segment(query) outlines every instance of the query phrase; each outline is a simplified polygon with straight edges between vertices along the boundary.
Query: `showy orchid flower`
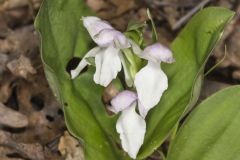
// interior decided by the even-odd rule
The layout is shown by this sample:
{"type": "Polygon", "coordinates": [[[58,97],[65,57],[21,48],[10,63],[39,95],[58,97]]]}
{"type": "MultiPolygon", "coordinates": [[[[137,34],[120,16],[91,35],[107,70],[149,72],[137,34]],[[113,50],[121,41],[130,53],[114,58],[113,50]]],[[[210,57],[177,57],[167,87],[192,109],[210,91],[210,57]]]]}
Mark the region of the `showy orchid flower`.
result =
{"type": "Polygon", "coordinates": [[[72,79],[78,76],[79,73],[89,64],[87,60],[85,60],[89,57],[95,57],[96,72],[95,72],[94,76],[94,80],[96,84],[99,84],[106,87],[113,79],[115,79],[118,73],[121,69],[122,68],[121,63],[121,59],[119,54],[121,54],[121,49],[130,48],[131,44],[130,39],[126,38],[124,34],[116,30],[108,23],[96,17],[82,17],[84,26],[88,31],[90,35],[93,40],[98,46],[92,49],[87,53],[79,64],[76,69],[72,70],[71,71],[71,75],[72,79]]]}
{"type": "Polygon", "coordinates": [[[136,74],[134,83],[137,91],[139,104],[143,107],[139,107],[139,111],[142,117],[145,118],[149,110],[159,103],[160,100],[163,93],[168,87],[168,79],[166,75],[162,70],[160,66],[161,62],[169,63],[173,63],[175,61],[173,57],[172,53],[169,49],[162,45],[158,43],[156,43],[145,48],[141,54],[139,56],[144,59],[148,60],[148,64],[144,67],[136,74]]]}
{"type": "Polygon", "coordinates": [[[146,130],[146,125],[145,118],[149,110],[155,106],[159,102],[162,95],[168,86],[168,80],[166,75],[161,69],[160,64],[161,62],[172,63],[174,60],[171,51],[162,45],[157,43],[146,48],[142,51],[139,46],[135,44],[132,40],[127,38],[124,34],[116,30],[108,23],[96,17],[83,17],[83,22],[84,26],[88,31],[92,39],[98,46],[90,50],[83,58],[75,70],[71,70],[71,77],[74,78],[89,64],[88,59],[90,57],[95,57],[96,71],[94,75],[94,82],[106,87],[113,79],[115,79],[118,73],[121,69],[123,64],[125,79],[128,86],[132,86],[133,78],[137,93],[127,90],[119,93],[116,97],[112,99],[110,110],[115,113],[121,113],[116,125],[116,129],[120,136],[122,147],[129,155],[132,158],[136,158],[138,151],[143,143],[146,130]],[[148,60],[148,64],[138,72],[130,77],[127,66],[126,67],[124,56],[121,54],[126,52],[123,50],[132,47],[132,51],[140,57],[140,58],[148,60]],[[137,106],[139,114],[135,111],[137,106]],[[127,80],[132,79],[132,82],[127,80]]]}
{"type": "Polygon", "coordinates": [[[112,106],[108,109],[115,113],[117,113],[122,112],[118,120],[116,125],[116,129],[120,136],[122,147],[129,155],[131,158],[135,159],[140,148],[143,143],[146,130],[146,124],[145,120],[141,116],[136,113],[137,99],[137,94],[131,91],[126,90],[121,92],[118,95],[112,99],[111,104],[112,106]]]}

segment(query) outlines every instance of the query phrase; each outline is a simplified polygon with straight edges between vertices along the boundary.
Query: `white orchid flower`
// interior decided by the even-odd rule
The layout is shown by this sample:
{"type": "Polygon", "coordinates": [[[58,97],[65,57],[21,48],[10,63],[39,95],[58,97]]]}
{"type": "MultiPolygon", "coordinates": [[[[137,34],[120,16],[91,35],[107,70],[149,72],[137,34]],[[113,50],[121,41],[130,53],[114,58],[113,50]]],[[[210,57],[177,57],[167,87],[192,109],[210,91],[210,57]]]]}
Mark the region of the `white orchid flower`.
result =
{"type": "Polygon", "coordinates": [[[144,49],[142,53],[141,52],[140,57],[145,59],[149,61],[148,62],[146,66],[144,67],[136,74],[134,82],[137,91],[139,104],[143,107],[139,107],[139,111],[142,117],[145,118],[149,110],[159,103],[160,100],[163,93],[168,87],[168,79],[166,75],[162,70],[160,66],[161,62],[172,63],[175,61],[173,57],[172,53],[169,49],[162,45],[158,43],[156,43],[144,49]]]}
{"type": "Polygon", "coordinates": [[[91,57],[95,57],[96,72],[95,72],[94,76],[94,80],[96,84],[99,84],[106,87],[113,79],[115,79],[118,73],[121,69],[122,68],[121,63],[120,55],[121,53],[121,49],[127,48],[131,47],[131,42],[126,38],[124,34],[116,30],[108,23],[96,17],[90,17],[82,17],[84,26],[88,31],[90,35],[93,40],[98,46],[89,51],[83,58],[82,60],[76,68],[77,69],[71,70],[71,75],[72,79],[76,78],[81,71],[85,67],[89,64],[86,58],[91,57]]]}
{"type": "Polygon", "coordinates": [[[123,150],[126,151],[131,158],[135,159],[140,148],[143,143],[146,130],[146,123],[144,119],[139,115],[136,113],[135,109],[137,105],[137,94],[131,91],[126,90],[121,92],[118,95],[112,99],[111,104],[112,106],[108,108],[115,113],[122,112],[117,122],[116,127],[117,132],[120,134],[120,137],[123,150]]]}

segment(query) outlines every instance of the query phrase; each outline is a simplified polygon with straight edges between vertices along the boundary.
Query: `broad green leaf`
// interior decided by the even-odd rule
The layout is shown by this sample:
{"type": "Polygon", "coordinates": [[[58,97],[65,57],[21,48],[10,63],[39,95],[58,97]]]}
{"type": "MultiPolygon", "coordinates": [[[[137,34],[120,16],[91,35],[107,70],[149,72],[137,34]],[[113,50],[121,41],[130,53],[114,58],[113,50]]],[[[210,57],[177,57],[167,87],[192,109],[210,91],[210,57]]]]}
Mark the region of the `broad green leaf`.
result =
{"type": "Polygon", "coordinates": [[[35,26],[41,34],[41,45],[42,59],[47,78],[55,94],[63,107],[66,123],[71,133],[81,140],[84,146],[86,160],[104,160],[109,159],[113,160],[118,159],[128,159],[124,155],[122,151],[119,150],[116,144],[118,136],[115,130],[115,125],[117,117],[111,117],[107,115],[105,108],[102,102],[102,98],[103,88],[93,82],[93,68],[91,68],[76,79],[72,80],[71,81],[70,76],[66,71],[66,67],[69,61],[74,57],[82,57],[90,48],[91,41],[86,30],[83,27],[82,21],[80,20],[82,16],[87,16],[92,14],[86,5],[84,0],[44,0],[35,22],[35,26]]]}
{"type": "Polygon", "coordinates": [[[218,92],[201,103],[190,115],[180,130],[172,143],[167,160],[236,160],[240,159],[240,141],[239,137],[240,133],[240,91],[240,86],[233,86],[218,92]]]}
{"type": "Polygon", "coordinates": [[[163,65],[162,68],[169,78],[169,89],[164,93],[160,102],[155,108],[151,110],[147,117],[147,130],[145,140],[138,157],[140,158],[144,158],[151,154],[155,150],[159,147],[170,133],[174,127],[186,110],[193,106],[198,98],[201,86],[203,75],[203,70],[206,62],[210,54],[221,35],[226,24],[230,21],[234,14],[233,12],[223,8],[215,7],[211,7],[202,10],[194,16],[176,39],[171,46],[176,60],[175,64],[163,65]]]}

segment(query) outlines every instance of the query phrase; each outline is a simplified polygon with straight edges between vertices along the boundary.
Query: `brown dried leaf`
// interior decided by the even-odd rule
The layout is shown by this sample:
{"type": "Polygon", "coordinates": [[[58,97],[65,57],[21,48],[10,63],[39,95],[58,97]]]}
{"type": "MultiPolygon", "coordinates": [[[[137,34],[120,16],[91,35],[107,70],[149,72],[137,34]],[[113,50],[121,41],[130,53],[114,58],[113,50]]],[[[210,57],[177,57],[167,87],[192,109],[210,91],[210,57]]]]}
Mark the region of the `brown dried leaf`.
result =
{"type": "Polygon", "coordinates": [[[103,101],[105,104],[109,102],[111,99],[117,95],[119,91],[118,90],[111,82],[110,85],[107,86],[104,91],[103,96],[103,101]]]}
{"type": "Polygon", "coordinates": [[[30,159],[43,160],[45,160],[44,156],[43,147],[39,144],[38,143],[30,144],[18,143],[16,146],[16,150],[21,153],[23,153],[27,156],[24,156],[30,159]]]}
{"type": "Polygon", "coordinates": [[[28,74],[30,73],[31,74],[36,74],[36,70],[32,67],[30,60],[26,57],[22,55],[18,58],[20,59],[14,60],[12,61],[7,64],[8,69],[16,76],[18,76],[22,77],[26,79],[28,74]]]}
{"type": "Polygon", "coordinates": [[[105,1],[101,0],[87,0],[86,3],[92,10],[96,12],[102,9],[106,9],[107,7],[107,5],[105,1]]]}
{"type": "Polygon", "coordinates": [[[63,116],[61,112],[60,107],[49,88],[45,78],[42,70],[39,70],[38,74],[31,77],[28,81],[22,80],[18,82],[16,91],[19,111],[27,116],[29,121],[29,125],[23,134],[18,134],[14,135],[16,139],[21,139],[23,143],[30,142],[32,143],[37,141],[42,144],[48,143],[57,137],[62,134],[63,130],[65,130],[65,126],[63,116]]]}
{"type": "Polygon", "coordinates": [[[117,8],[116,12],[116,16],[123,14],[125,12],[126,12],[131,9],[135,6],[135,1],[133,0],[110,0],[110,2],[112,2],[117,8]]]}
{"type": "MultiPolygon", "coordinates": [[[[176,10],[178,9],[177,6],[168,6],[164,7],[165,14],[167,15],[166,17],[171,27],[173,27],[177,21],[177,19],[179,16],[179,12],[176,10]]],[[[177,4],[178,2],[178,0],[171,0],[167,1],[168,3],[177,4]]]]}
{"type": "Polygon", "coordinates": [[[14,44],[11,42],[7,40],[1,40],[0,38],[0,47],[1,45],[0,49],[0,53],[7,53],[13,49],[14,48],[14,44]]]}
{"type": "Polygon", "coordinates": [[[0,131],[0,146],[4,146],[13,150],[13,153],[17,153],[22,156],[21,157],[29,159],[44,160],[43,147],[37,143],[31,144],[18,143],[13,140],[10,136],[11,136],[10,134],[2,131],[0,131]]]}
{"type": "Polygon", "coordinates": [[[0,88],[0,102],[5,102],[3,103],[7,102],[7,101],[9,98],[11,94],[12,90],[11,85],[10,87],[10,82],[6,81],[2,82],[1,81],[0,88]]]}
{"type": "Polygon", "coordinates": [[[11,127],[16,128],[20,128],[27,127],[28,123],[28,120],[26,116],[5,106],[4,104],[0,103],[0,124],[11,127]]]}
{"type": "Polygon", "coordinates": [[[84,157],[83,150],[78,140],[73,137],[66,131],[65,131],[63,136],[60,138],[60,142],[58,146],[58,148],[61,154],[65,157],[67,158],[64,160],[84,160],[84,157]]]}
{"type": "Polygon", "coordinates": [[[235,70],[237,71],[234,71],[232,75],[234,79],[240,80],[240,70],[235,70]]]}
{"type": "MultiPolygon", "coordinates": [[[[135,7],[135,1],[133,0],[111,0],[107,1],[101,0],[87,0],[87,4],[93,11],[97,12],[97,15],[102,18],[105,19],[112,19],[117,17],[125,13],[131,9],[135,7]]],[[[121,24],[122,22],[118,23],[121,24]]],[[[120,18],[119,18],[119,19],[123,20],[120,18]]],[[[126,23],[126,22],[127,21],[123,22],[126,23]]],[[[120,26],[119,28],[121,28],[120,26]]]]}
{"type": "Polygon", "coordinates": [[[6,65],[9,59],[8,55],[4,54],[1,54],[0,52],[0,76],[6,69],[6,65]]]}
{"type": "MultiPolygon", "coordinates": [[[[221,61],[225,54],[225,45],[227,48],[227,54],[225,60],[220,65],[220,67],[226,67],[231,66],[236,67],[240,69],[240,46],[240,40],[239,42],[240,36],[240,29],[239,31],[240,17],[238,16],[236,16],[226,28],[221,41],[220,45],[216,48],[214,56],[216,57],[217,61],[221,61]]],[[[236,11],[236,12],[240,12],[240,5],[239,5],[236,11]]]]}
{"type": "Polygon", "coordinates": [[[218,91],[227,87],[232,86],[230,85],[225,83],[209,80],[205,80],[203,86],[200,97],[200,101],[205,99],[214,93],[218,91]]]}
{"type": "Polygon", "coordinates": [[[10,32],[10,31],[9,27],[8,27],[6,22],[3,16],[2,17],[0,12],[0,38],[4,38],[7,37],[10,32]]]}
{"type": "Polygon", "coordinates": [[[4,1],[1,6],[0,9],[1,10],[8,10],[16,8],[20,8],[28,5],[29,4],[29,0],[4,0],[4,1]]]}

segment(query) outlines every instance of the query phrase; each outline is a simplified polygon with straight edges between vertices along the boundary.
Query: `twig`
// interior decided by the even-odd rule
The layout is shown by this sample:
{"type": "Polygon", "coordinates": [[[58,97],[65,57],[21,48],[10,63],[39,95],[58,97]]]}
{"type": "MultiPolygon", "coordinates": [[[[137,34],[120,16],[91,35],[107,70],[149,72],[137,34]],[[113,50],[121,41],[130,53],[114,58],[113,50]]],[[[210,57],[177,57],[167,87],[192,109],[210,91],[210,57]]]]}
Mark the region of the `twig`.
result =
{"type": "Polygon", "coordinates": [[[173,25],[172,28],[173,30],[177,30],[179,28],[191,17],[193,16],[191,15],[194,15],[199,9],[203,8],[206,4],[210,2],[212,0],[205,0],[201,2],[198,4],[198,5],[188,12],[188,13],[175,23],[174,27],[173,25]]]}

